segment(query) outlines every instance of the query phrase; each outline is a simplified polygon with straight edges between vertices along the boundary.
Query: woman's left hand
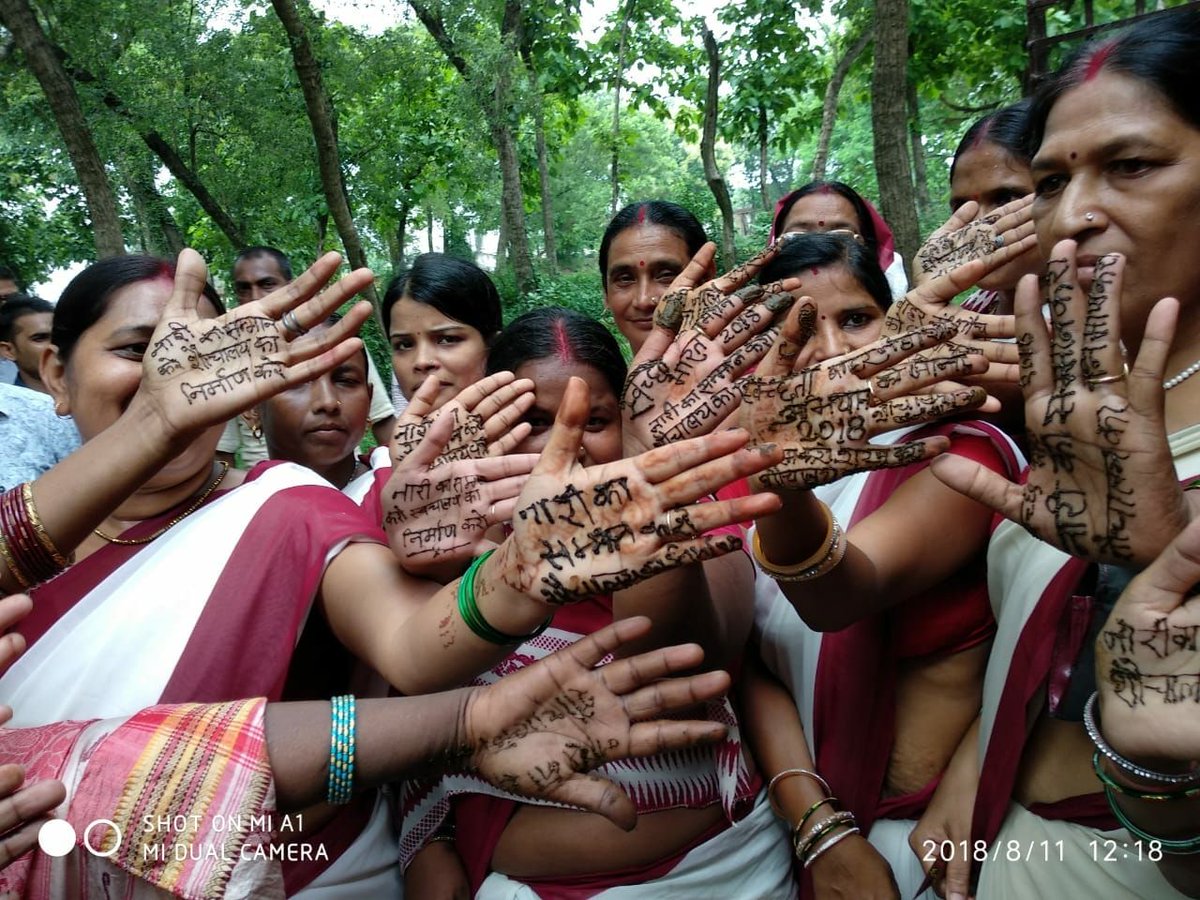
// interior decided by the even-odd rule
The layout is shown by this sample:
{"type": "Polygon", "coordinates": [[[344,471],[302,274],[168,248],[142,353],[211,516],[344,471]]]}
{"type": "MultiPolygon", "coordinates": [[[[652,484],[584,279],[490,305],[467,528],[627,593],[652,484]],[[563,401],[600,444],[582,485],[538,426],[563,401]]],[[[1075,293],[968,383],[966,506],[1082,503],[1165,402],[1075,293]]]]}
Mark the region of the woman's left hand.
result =
{"type": "Polygon", "coordinates": [[[928,238],[914,258],[914,286],[920,286],[973,260],[984,260],[986,265],[999,250],[1005,263],[1016,257],[1010,248],[1018,245],[1023,248],[1021,252],[1036,252],[1036,242],[1032,213],[1034,195],[1030,194],[996,209],[987,216],[977,218],[979,203],[970,200],[958,208],[945,223],[928,238]]]}
{"type": "Polygon", "coordinates": [[[936,323],[911,333],[885,339],[846,354],[810,366],[817,310],[810,298],[801,298],[785,322],[780,338],[754,375],[744,378],[741,423],[759,442],[779,443],[785,453],[782,463],[756,476],[757,483],[772,488],[811,488],[859,471],[907,465],[937,455],[949,445],[944,437],[884,446],[871,445],[870,437],[900,427],[927,422],[957,412],[978,407],[988,399],[981,388],[958,388],[936,393],[915,393],[947,380],[977,372],[985,364],[980,357],[964,352],[929,359],[917,354],[954,336],[954,326],[936,323]]]}
{"type": "Polygon", "coordinates": [[[596,666],[623,644],[646,635],[652,623],[642,616],[617,621],[568,647],[471,694],[465,708],[463,730],[470,768],[495,786],[512,793],[552,801],[598,813],[625,830],[633,829],[637,812],[631,799],[609,779],[586,773],[613,760],[651,755],[717,741],[725,735],[724,727],[715,722],[662,719],[663,714],[683,710],[726,693],[730,676],[720,671],[676,678],[676,673],[696,669],[704,655],[697,644],[670,647],[596,666]]]}
{"type": "Polygon", "coordinates": [[[637,457],[590,467],[580,464],[579,449],[588,418],[588,389],[582,379],[572,378],[564,395],[553,430],[537,464],[521,492],[512,521],[513,532],[480,573],[485,585],[499,581],[514,591],[553,607],[590,596],[621,590],[668,569],[713,558],[741,546],[737,537],[704,535],[712,529],[776,511],[778,499],[764,496],[716,502],[695,503],[724,485],[779,462],[780,454],[772,448],[745,449],[749,436],[739,431],[724,431],[650,451],[637,457]]]}
{"type": "Polygon", "coordinates": [[[334,326],[307,333],[371,283],[372,273],[366,269],[353,271],[319,294],[342,262],[337,253],[326,254],[297,279],[257,301],[241,305],[215,318],[200,317],[199,306],[208,269],[194,250],[186,249],[179,254],[172,295],[148,343],[141,384],[132,404],[147,407],[151,418],[166,425],[165,438],[171,443],[188,442],[198,432],[227,420],[279,392],[314,379],[362,350],[361,342],[353,336],[372,311],[369,302],[356,303],[334,326]]]}
{"type": "Polygon", "coordinates": [[[390,446],[393,464],[398,465],[423,442],[433,422],[443,417],[453,420],[452,431],[430,468],[457,460],[497,457],[512,452],[530,433],[531,427],[521,419],[534,402],[534,383],[528,379],[516,379],[511,372],[499,372],[476,381],[435,411],[433,404],[441,387],[436,375],[431,375],[414,394],[408,406],[397,420],[390,446]]]}
{"type": "Polygon", "coordinates": [[[811,866],[814,893],[816,900],[908,900],[900,897],[892,870],[886,859],[862,835],[852,834],[822,854],[811,866]]]}
{"type": "Polygon", "coordinates": [[[972,859],[968,851],[971,847],[971,826],[978,779],[974,769],[956,773],[948,769],[925,810],[909,837],[909,844],[938,895],[953,900],[966,900],[969,894],[972,859]],[[948,857],[943,851],[950,847],[948,857]]]}
{"type": "Polygon", "coordinates": [[[1164,421],[1162,380],[1179,308],[1174,300],[1161,301],[1149,315],[1136,362],[1125,363],[1120,338],[1120,302],[1124,259],[1114,253],[1095,262],[1092,289],[1086,293],[1077,284],[1074,241],[1063,241],[1055,247],[1049,266],[1049,301],[1054,335],[1050,334],[1042,312],[1042,298],[1035,277],[1023,278],[1017,293],[1017,318],[1020,325],[1021,377],[1030,454],[1028,477],[1019,485],[962,457],[937,461],[931,469],[941,481],[1026,527],[1032,534],[1074,556],[1119,565],[1147,565],[1190,520],[1189,508],[1175,475],[1164,421]]]}
{"type": "Polygon", "coordinates": [[[456,573],[473,558],[496,546],[487,537],[488,528],[510,520],[518,494],[538,459],[536,454],[511,454],[495,457],[447,456],[447,445],[454,433],[461,430],[455,415],[442,415],[428,425],[420,442],[397,462],[381,494],[383,519],[391,547],[406,571],[413,575],[441,580],[446,573],[456,573]]]}

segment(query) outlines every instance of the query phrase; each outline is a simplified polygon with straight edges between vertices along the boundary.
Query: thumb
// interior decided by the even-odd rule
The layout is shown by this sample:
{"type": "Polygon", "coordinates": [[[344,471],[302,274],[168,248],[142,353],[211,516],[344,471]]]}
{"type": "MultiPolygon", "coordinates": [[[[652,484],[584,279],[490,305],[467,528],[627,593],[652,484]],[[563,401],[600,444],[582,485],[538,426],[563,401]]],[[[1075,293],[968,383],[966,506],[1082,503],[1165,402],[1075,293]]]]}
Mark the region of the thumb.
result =
{"type": "Polygon", "coordinates": [[[610,779],[593,773],[588,775],[576,774],[560,786],[551,799],[599,814],[625,831],[632,831],[637,821],[636,807],[627,794],[610,779]]]}
{"type": "Polygon", "coordinates": [[[586,382],[578,377],[572,376],[565,391],[551,432],[534,472],[538,473],[557,472],[565,475],[576,462],[587,420],[589,405],[589,390],[586,382]]]}
{"type": "Polygon", "coordinates": [[[947,900],[966,900],[969,892],[970,873],[971,861],[965,854],[954,854],[952,859],[947,862],[944,884],[944,894],[947,900]]]}

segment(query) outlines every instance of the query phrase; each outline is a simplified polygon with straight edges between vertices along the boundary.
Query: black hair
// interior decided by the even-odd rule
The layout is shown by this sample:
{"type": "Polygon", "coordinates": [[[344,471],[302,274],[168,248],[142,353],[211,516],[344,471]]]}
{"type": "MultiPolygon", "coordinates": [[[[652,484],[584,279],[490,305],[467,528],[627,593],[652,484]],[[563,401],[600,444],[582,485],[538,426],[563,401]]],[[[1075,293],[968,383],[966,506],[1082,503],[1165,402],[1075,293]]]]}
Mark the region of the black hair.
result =
{"type": "Polygon", "coordinates": [[[289,282],[294,279],[293,273],[289,259],[282,251],[270,246],[257,245],[244,248],[237,253],[232,266],[235,271],[238,264],[244,260],[266,256],[272,258],[276,263],[285,280],[289,282]]]}
{"type": "Polygon", "coordinates": [[[795,276],[809,269],[835,265],[842,265],[884,312],[890,307],[893,299],[891,289],[874,253],[863,244],[848,235],[813,232],[795,236],[782,246],[775,256],[760,270],[759,281],[764,284],[795,276]]]}
{"type": "Polygon", "coordinates": [[[474,263],[441,253],[425,253],[416,258],[411,268],[395,275],[388,285],[384,295],[380,312],[385,336],[391,332],[390,314],[393,306],[403,297],[431,306],[443,315],[476,329],[487,342],[502,328],[502,315],[499,294],[490,276],[474,263]]]}
{"type": "Polygon", "coordinates": [[[1005,151],[1014,159],[1028,166],[1031,159],[1028,144],[1029,117],[1033,102],[1033,98],[1026,98],[985,116],[970,126],[963,136],[954,154],[949,177],[952,182],[959,157],[969,150],[984,144],[996,145],[1005,151]]]}
{"type": "Polygon", "coordinates": [[[26,315],[44,313],[54,313],[53,305],[41,298],[21,293],[8,296],[0,307],[0,341],[7,342],[12,342],[17,321],[26,315]]]}
{"type": "Polygon", "coordinates": [[[694,256],[708,240],[703,227],[697,218],[683,206],[669,201],[649,200],[629,204],[619,211],[612,219],[606,228],[600,245],[598,261],[603,285],[607,289],[607,264],[611,245],[614,239],[626,229],[644,224],[652,224],[668,228],[681,238],[687,247],[689,257],[694,256]]]}
{"type": "Polygon", "coordinates": [[[809,183],[792,192],[778,210],[772,224],[773,232],[776,238],[780,237],[783,226],[787,219],[788,214],[797,201],[805,197],[819,193],[825,194],[834,193],[846,199],[854,209],[859,221],[858,231],[872,254],[878,254],[878,237],[872,216],[860,194],[843,182],[818,180],[809,183]]]}
{"type": "Polygon", "coordinates": [[[496,337],[489,351],[486,369],[488,375],[503,371],[516,371],[523,363],[554,357],[592,367],[601,373],[618,399],[622,394],[627,368],[623,355],[611,332],[596,320],[580,312],[565,307],[544,307],[525,313],[514,320],[496,337]]]}
{"type": "Polygon", "coordinates": [[[0,279],[12,281],[20,289],[21,283],[15,271],[9,267],[4,265],[0,265],[0,279]]]}
{"type": "MultiPolygon", "coordinates": [[[[106,313],[111,296],[120,289],[139,282],[163,278],[174,279],[175,261],[144,255],[123,255],[103,259],[92,264],[75,276],[63,292],[54,310],[51,339],[63,362],[67,361],[78,339],[106,313]]],[[[212,284],[205,283],[202,295],[213,304],[220,315],[226,309],[212,284]]]]}
{"type": "Polygon", "coordinates": [[[1200,130],[1200,93],[1195,89],[1200,80],[1200,9],[1186,8],[1169,14],[1141,20],[1111,37],[1087,44],[1075,51],[1063,66],[1035,96],[1030,115],[1029,152],[1032,157],[1043,141],[1046,122],[1052,108],[1065,93],[1104,70],[1128,76],[1151,85],[1190,126],[1200,130]]]}

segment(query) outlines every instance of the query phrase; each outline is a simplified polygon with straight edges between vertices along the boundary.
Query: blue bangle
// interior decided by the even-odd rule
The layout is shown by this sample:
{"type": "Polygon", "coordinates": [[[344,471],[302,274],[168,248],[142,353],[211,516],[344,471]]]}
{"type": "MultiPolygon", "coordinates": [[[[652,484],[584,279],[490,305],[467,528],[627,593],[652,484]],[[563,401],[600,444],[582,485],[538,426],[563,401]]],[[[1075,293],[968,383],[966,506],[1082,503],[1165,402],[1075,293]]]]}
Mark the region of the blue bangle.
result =
{"type": "Polygon", "coordinates": [[[340,695],[331,699],[331,731],[327,799],[330,804],[341,805],[349,803],[353,796],[356,732],[356,703],[353,695],[340,695]]]}

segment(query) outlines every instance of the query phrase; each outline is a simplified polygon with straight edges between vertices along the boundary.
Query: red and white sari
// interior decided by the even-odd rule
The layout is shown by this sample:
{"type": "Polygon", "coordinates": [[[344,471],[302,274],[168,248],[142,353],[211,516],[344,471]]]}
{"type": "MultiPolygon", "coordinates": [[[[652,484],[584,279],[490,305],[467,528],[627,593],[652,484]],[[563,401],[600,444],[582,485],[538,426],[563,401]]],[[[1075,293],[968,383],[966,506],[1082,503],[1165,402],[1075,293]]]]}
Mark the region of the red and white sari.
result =
{"type": "MultiPolygon", "coordinates": [[[[915,794],[901,797],[883,797],[886,772],[894,742],[896,681],[901,654],[899,634],[911,625],[913,617],[926,617],[931,601],[944,610],[960,603],[985,606],[982,558],[923,595],[870,616],[836,632],[822,633],[809,628],[773,580],[761,576],[756,583],[756,629],[764,662],[789,687],[796,702],[817,769],[828,782],[844,808],[853,811],[862,830],[891,865],[903,898],[913,898],[925,875],[906,840],[937,786],[937,778],[915,794]]],[[[951,452],[963,454],[1013,478],[1025,463],[1011,438],[987,422],[967,422],[895,430],[873,440],[886,445],[940,434],[951,438],[951,452]]],[[[902,483],[927,467],[927,462],[905,467],[858,473],[814,490],[847,531],[882,506],[902,483]]],[[[990,637],[990,621],[986,635],[972,622],[966,634],[944,633],[946,653],[990,637]]],[[[811,896],[811,883],[807,878],[804,895],[811,896]]]]}
{"type": "MultiPolygon", "coordinates": [[[[1111,837],[1121,847],[1133,844],[1133,838],[1118,826],[1101,791],[1026,810],[1011,801],[1030,727],[1047,700],[1061,693],[1085,638],[1091,612],[1090,599],[1076,592],[1090,566],[1036,539],[1015,523],[1004,521],[995,528],[988,551],[989,587],[998,629],[985,678],[980,733],[981,771],[973,824],[973,838],[994,845],[1054,847],[1048,856],[1040,851],[1018,866],[1002,857],[983,863],[979,896],[1005,898],[1087,896],[1110,898],[1183,897],[1166,883],[1153,863],[1133,853],[1097,854],[1092,845],[1111,837]]],[[[1182,480],[1200,475],[1200,424],[1169,436],[1177,476],[1182,480]]]]}
{"type": "MultiPolygon", "coordinates": [[[[708,884],[710,895],[739,896],[739,891],[752,890],[753,896],[790,897],[791,877],[786,830],[774,819],[761,796],[761,779],[750,771],[742,751],[736,716],[727,699],[705,703],[704,717],[728,726],[728,738],[719,744],[610,763],[598,770],[621,786],[633,800],[639,813],[721,804],[726,816],[719,829],[670,858],[639,869],[566,878],[514,881],[489,871],[492,854],[513,812],[519,804],[557,805],[509,794],[470,774],[450,774],[435,782],[409,782],[402,805],[401,860],[406,867],[454,807],[457,846],[478,897],[516,896],[550,898],[617,897],[630,890],[644,889],[648,896],[698,896],[686,885],[708,884]],[[717,865],[718,856],[727,864],[739,859],[739,865],[717,865]],[[718,855],[713,840],[722,848],[718,855]]],[[[551,627],[474,681],[485,685],[572,644],[612,621],[611,597],[596,597],[558,610],[551,627]]]]}
{"type": "MultiPolygon", "coordinates": [[[[217,703],[248,697],[284,698],[292,660],[328,564],[349,541],[383,542],[383,535],[359,507],[310,470],[287,462],[256,465],[240,487],[215,494],[194,513],[145,545],[107,545],[30,593],[35,607],[19,628],[30,648],[0,679],[0,696],[16,710],[12,726],[127,716],[160,703],[217,703]]],[[[373,800],[367,797],[312,839],[325,844],[330,862],[311,861],[288,867],[288,890],[297,890],[334,866],[371,817],[373,800]]],[[[171,519],[166,516],[140,523],[122,534],[126,540],[151,535],[171,519]]],[[[326,656],[344,653],[338,646],[326,646],[326,656]]]]}

